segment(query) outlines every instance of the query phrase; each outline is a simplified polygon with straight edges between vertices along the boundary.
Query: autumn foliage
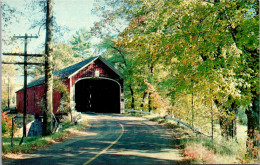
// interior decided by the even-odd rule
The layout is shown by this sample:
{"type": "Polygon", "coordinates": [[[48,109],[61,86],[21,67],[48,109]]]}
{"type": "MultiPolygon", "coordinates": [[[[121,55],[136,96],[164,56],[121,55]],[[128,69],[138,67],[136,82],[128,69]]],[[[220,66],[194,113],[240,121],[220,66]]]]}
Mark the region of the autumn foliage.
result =
{"type": "MultiPolygon", "coordinates": [[[[2,134],[5,135],[9,136],[11,135],[12,123],[12,117],[14,116],[8,116],[8,114],[7,114],[8,112],[3,112],[1,113],[2,121],[2,134]]],[[[14,123],[14,130],[16,129],[17,125],[18,124],[14,123]]]]}
{"type": "MultiPolygon", "coordinates": [[[[245,109],[248,120],[248,131],[256,129],[259,131],[259,38],[259,2],[251,0],[247,1],[232,1],[178,0],[174,1],[156,0],[142,1],[131,0],[112,3],[105,2],[97,4],[95,12],[106,16],[98,25],[110,27],[110,33],[100,26],[93,27],[93,33],[102,35],[106,44],[106,49],[109,54],[108,58],[113,63],[125,74],[126,107],[145,110],[163,114],[169,114],[199,128],[205,132],[210,133],[215,130],[214,124],[220,124],[221,134],[227,139],[236,138],[238,110],[245,109]],[[122,31],[118,32],[118,24],[121,20],[129,23],[122,31]],[[113,30],[118,33],[117,37],[110,35],[113,30]],[[103,4],[107,8],[102,8],[103,4]]],[[[254,142],[252,146],[259,145],[259,142],[254,142]]],[[[249,136],[251,140],[255,141],[253,137],[249,136]]]]}

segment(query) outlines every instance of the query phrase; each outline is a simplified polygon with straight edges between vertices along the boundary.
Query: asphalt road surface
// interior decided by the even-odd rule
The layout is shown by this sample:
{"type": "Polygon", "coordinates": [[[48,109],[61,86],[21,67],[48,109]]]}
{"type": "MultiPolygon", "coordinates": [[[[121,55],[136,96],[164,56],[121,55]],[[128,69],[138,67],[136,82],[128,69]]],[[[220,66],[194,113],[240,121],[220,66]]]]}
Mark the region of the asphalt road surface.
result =
{"type": "Polygon", "coordinates": [[[41,149],[30,154],[24,154],[19,160],[6,160],[2,163],[8,165],[6,164],[43,165],[71,165],[78,164],[82,165],[91,164],[113,164],[111,165],[120,164],[181,164],[181,157],[179,153],[179,150],[174,148],[171,139],[171,131],[158,125],[157,123],[146,120],[142,118],[125,116],[118,114],[86,114],[91,123],[90,127],[86,129],[86,133],[79,136],[70,137],[63,142],[54,144],[49,147],[41,149]]]}

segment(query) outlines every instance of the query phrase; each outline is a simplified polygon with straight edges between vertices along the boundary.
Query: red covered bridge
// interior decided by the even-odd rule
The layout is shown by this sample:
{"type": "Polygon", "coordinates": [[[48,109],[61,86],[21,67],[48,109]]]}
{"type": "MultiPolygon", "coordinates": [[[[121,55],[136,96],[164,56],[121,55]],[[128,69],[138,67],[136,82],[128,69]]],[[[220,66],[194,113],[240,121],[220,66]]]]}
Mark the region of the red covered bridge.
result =
{"type": "MultiPolygon", "coordinates": [[[[114,113],[120,113],[124,106],[124,99],[123,80],[121,74],[111,65],[103,58],[99,56],[93,57],[68,67],[58,71],[54,72],[54,76],[60,77],[67,86],[70,94],[70,98],[71,108],[75,108],[77,111],[84,112],[91,112],[114,113]],[[75,107],[71,106],[75,105],[75,107]]],[[[28,113],[35,115],[43,115],[43,111],[41,106],[43,98],[44,90],[44,84],[45,78],[43,77],[28,84],[27,92],[28,94],[28,113]]],[[[19,112],[23,112],[23,107],[24,89],[20,89],[22,90],[17,91],[17,103],[16,108],[19,112]]],[[[57,113],[57,110],[60,105],[61,93],[54,91],[53,94],[53,109],[54,113],[57,113]]]]}

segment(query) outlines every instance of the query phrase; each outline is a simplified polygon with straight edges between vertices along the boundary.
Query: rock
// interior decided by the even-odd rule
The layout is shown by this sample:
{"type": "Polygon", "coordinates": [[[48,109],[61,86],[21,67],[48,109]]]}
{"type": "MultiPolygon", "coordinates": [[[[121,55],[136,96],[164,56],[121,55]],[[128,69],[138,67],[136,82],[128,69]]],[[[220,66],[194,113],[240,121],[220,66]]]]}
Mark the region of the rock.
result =
{"type": "Polygon", "coordinates": [[[28,137],[42,136],[42,123],[40,119],[35,119],[31,125],[31,126],[28,133],[28,137]]]}

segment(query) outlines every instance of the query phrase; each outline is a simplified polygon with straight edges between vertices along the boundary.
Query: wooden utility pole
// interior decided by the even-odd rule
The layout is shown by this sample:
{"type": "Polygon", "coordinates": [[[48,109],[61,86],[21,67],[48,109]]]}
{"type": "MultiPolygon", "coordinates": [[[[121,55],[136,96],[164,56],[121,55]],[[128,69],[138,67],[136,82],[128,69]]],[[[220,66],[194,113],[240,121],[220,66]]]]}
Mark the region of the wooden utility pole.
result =
{"type": "Polygon", "coordinates": [[[12,126],[11,139],[11,147],[15,146],[13,145],[13,141],[14,129],[14,117],[12,117],[12,126]]]}
{"type": "Polygon", "coordinates": [[[20,145],[23,141],[23,138],[26,137],[26,128],[27,110],[27,102],[28,104],[27,97],[27,66],[30,65],[45,65],[41,63],[28,63],[28,58],[26,57],[41,57],[44,55],[38,54],[27,54],[27,50],[28,38],[38,38],[38,36],[28,36],[26,33],[25,36],[14,36],[14,38],[21,38],[25,39],[24,49],[24,53],[23,54],[19,53],[3,53],[3,55],[14,56],[24,56],[24,62],[2,62],[2,64],[13,64],[24,65],[24,97],[23,114],[23,137],[20,143],[20,145]]]}

